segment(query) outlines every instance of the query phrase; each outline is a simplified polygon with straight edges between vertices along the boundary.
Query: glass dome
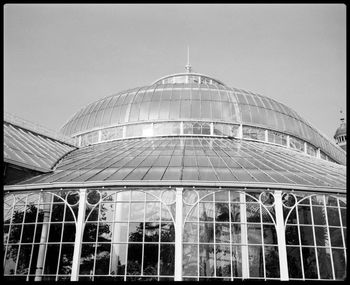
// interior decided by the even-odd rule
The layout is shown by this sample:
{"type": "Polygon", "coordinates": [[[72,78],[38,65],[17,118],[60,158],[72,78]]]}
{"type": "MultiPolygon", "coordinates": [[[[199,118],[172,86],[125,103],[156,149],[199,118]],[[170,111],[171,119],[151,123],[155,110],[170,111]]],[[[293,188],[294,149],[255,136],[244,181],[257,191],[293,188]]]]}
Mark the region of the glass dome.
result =
{"type": "Polygon", "coordinates": [[[264,96],[239,89],[227,87],[224,83],[209,76],[196,73],[181,73],[163,77],[148,86],[127,90],[99,100],[88,105],[79,111],[62,127],[61,132],[65,135],[75,138],[79,145],[84,145],[116,139],[132,137],[149,137],[167,135],[198,135],[229,136],[239,138],[257,139],[290,147],[314,156],[319,156],[345,165],[345,152],[337,146],[293,110],[283,104],[264,96]]]}
{"type": "Polygon", "coordinates": [[[4,230],[4,280],[33,281],[174,281],[299,280],[345,280],[347,273],[346,166],[345,153],[288,107],[271,99],[250,92],[228,87],[217,79],[191,72],[163,77],[149,86],[128,90],[102,99],[83,108],[64,125],[61,132],[76,139],[79,146],[56,161],[51,171],[4,187],[4,230]]]}

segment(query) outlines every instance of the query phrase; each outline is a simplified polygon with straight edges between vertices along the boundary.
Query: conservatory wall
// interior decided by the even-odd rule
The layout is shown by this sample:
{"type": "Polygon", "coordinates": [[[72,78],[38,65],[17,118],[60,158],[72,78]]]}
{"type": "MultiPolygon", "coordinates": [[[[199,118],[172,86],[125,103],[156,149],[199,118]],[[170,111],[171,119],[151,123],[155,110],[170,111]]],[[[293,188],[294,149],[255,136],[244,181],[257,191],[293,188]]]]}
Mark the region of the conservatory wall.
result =
{"type": "Polygon", "coordinates": [[[202,280],[219,279],[228,280],[241,279],[284,280],[330,280],[345,279],[346,273],[346,194],[309,191],[298,191],[298,189],[193,187],[100,187],[85,189],[58,189],[26,191],[9,191],[4,197],[4,275],[6,280],[88,280],[92,281],[113,280],[202,280]]]}

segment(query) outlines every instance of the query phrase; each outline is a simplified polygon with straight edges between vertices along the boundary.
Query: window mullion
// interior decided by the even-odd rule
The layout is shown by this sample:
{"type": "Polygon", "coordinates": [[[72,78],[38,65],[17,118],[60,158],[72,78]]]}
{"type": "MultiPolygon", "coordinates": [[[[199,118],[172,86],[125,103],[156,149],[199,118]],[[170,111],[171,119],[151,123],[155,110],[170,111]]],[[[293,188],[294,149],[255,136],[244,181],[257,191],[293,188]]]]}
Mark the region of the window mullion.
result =
{"type": "Polygon", "coordinates": [[[76,228],[75,243],[72,262],[72,268],[71,281],[78,281],[79,277],[80,256],[81,254],[83,235],[84,226],[84,222],[86,206],[86,189],[80,189],[79,192],[79,200],[78,204],[79,204],[77,221],[76,222],[76,228]]]}
{"type": "Polygon", "coordinates": [[[285,235],[285,231],[283,211],[282,196],[282,191],[277,189],[274,193],[275,202],[276,220],[276,229],[278,245],[279,258],[280,276],[280,280],[289,280],[288,264],[287,255],[286,244],[285,235]]]}
{"type": "Polygon", "coordinates": [[[182,281],[182,260],[183,256],[182,249],[182,239],[183,233],[182,235],[183,227],[183,216],[182,218],[183,205],[182,200],[183,188],[176,188],[176,206],[175,233],[175,273],[174,280],[177,281],[182,281]]]}
{"type": "Polygon", "coordinates": [[[246,199],[245,192],[240,192],[240,204],[241,224],[241,240],[242,246],[241,250],[242,258],[242,279],[246,279],[249,278],[249,259],[248,244],[247,225],[246,204],[246,199]]]}

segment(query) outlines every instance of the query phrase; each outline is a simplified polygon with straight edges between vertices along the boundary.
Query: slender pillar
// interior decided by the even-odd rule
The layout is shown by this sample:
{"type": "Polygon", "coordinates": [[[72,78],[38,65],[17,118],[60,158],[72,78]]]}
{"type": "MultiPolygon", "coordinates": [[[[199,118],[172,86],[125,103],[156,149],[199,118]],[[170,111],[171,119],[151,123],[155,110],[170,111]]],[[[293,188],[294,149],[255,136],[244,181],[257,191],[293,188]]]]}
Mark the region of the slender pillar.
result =
{"type": "Polygon", "coordinates": [[[264,134],[265,132],[265,142],[268,142],[268,130],[265,130],[264,134]]]}
{"type": "Polygon", "coordinates": [[[84,227],[84,222],[86,206],[86,189],[80,189],[79,194],[80,194],[79,201],[79,207],[77,220],[76,224],[76,228],[75,243],[73,255],[72,266],[71,281],[78,281],[79,277],[77,276],[79,275],[80,259],[82,244],[83,233],[84,227]]]}
{"type": "Polygon", "coordinates": [[[183,223],[183,217],[182,196],[183,188],[176,188],[176,211],[175,232],[175,276],[174,280],[177,281],[182,281],[182,262],[183,254],[182,239],[183,233],[182,235],[183,223]]]}
{"type": "Polygon", "coordinates": [[[36,267],[35,277],[34,281],[42,281],[43,268],[47,243],[48,235],[49,224],[50,212],[50,208],[51,204],[48,202],[50,202],[48,198],[51,194],[46,194],[42,191],[41,196],[43,203],[43,223],[41,232],[40,243],[36,267]]]}
{"type": "Polygon", "coordinates": [[[240,124],[238,130],[237,134],[237,138],[242,139],[243,139],[243,128],[242,124],[240,124]]]}
{"type": "Polygon", "coordinates": [[[247,226],[246,205],[245,193],[241,192],[240,195],[240,207],[241,227],[241,239],[242,246],[241,250],[242,256],[242,278],[245,279],[249,278],[249,262],[248,245],[247,226]]]}
{"type": "Polygon", "coordinates": [[[184,131],[183,121],[181,121],[180,124],[180,135],[183,135],[184,134],[183,129],[184,131]]]}
{"type": "Polygon", "coordinates": [[[316,155],[317,158],[321,158],[321,155],[320,150],[321,152],[320,148],[317,148],[316,155]]]}
{"type": "Polygon", "coordinates": [[[288,265],[287,254],[285,236],[285,230],[283,214],[282,195],[282,191],[277,189],[274,193],[275,202],[276,220],[276,229],[278,244],[279,259],[280,273],[280,280],[289,280],[288,265]]]}

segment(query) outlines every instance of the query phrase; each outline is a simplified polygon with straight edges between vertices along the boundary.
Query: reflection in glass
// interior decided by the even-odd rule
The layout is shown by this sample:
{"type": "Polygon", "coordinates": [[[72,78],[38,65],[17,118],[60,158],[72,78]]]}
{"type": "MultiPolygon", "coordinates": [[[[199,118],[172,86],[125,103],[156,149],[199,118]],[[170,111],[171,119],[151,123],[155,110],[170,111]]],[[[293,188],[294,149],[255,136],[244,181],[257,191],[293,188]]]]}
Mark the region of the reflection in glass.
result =
{"type": "Polygon", "coordinates": [[[249,271],[250,277],[262,277],[264,276],[263,263],[263,258],[262,247],[260,246],[250,246],[248,247],[249,261],[249,271]]]}
{"type": "Polygon", "coordinates": [[[184,227],[183,236],[183,241],[186,242],[197,242],[198,240],[198,224],[196,223],[192,223],[186,222],[184,227]]]}
{"type": "Polygon", "coordinates": [[[127,270],[127,274],[130,275],[139,275],[141,274],[141,270],[142,250],[142,244],[129,244],[128,247],[128,251],[127,270]]]}
{"type": "Polygon", "coordinates": [[[217,221],[228,222],[229,220],[229,204],[227,203],[220,203],[216,202],[215,205],[215,220],[217,221]]]}
{"type": "Polygon", "coordinates": [[[280,277],[279,262],[278,247],[276,246],[265,246],[265,259],[266,273],[266,277],[273,277],[277,278],[280,277]]]}
{"type": "Polygon", "coordinates": [[[343,247],[342,237],[341,230],[340,228],[331,228],[330,226],[329,230],[330,234],[331,242],[332,247],[343,247]]]}
{"type": "Polygon", "coordinates": [[[333,279],[332,268],[330,256],[330,249],[328,248],[317,248],[318,261],[319,267],[320,277],[323,279],[333,279]]]}
{"type": "Polygon", "coordinates": [[[305,278],[317,278],[317,271],[315,253],[315,249],[313,248],[304,247],[302,248],[303,262],[304,268],[305,278]]]}
{"type": "Polygon", "coordinates": [[[302,245],[314,245],[314,241],[312,227],[310,226],[300,226],[300,230],[301,242],[302,245]]]}
{"type": "Polygon", "coordinates": [[[111,261],[110,274],[113,275],[123,275],[125,274],[126,254],[126,249],[127,245],[125,244],[112,244],[111,257],[111,261]]]}
{"type": "Polygon", "coordinates": [[[299,223],[302,224],[312,224],[311,217],[310,207],[308,206],[298,206],[299,223]]]}
{"type": "Polygon", "coordinates": [[[214,245],[206,244],[201,244],[199,248],[199,270],[200,276],[214,276],[214,245]]]}
{"type": "Polygon", "coordinates": [[[289,278],[302,278],[302,272],[300,254],[300,248],[298,247],[293,247],[287,246],[287,254],[288,266],[289,278]]]}
{"type": "Polygon", "coordinates": [[[174,273],[175,252],[175,250],[174,245],[168,244],[161,244],[160,247],[160,275],[173,275],[174,273]]]}
{"type": "Polygon", "coordinates": [[[159,223],[155,223],[147,222],[145,224],[145,242],[158,242],[159,240],[159,223]]]}
{"type": "Polygon", "coordinates": [[[129,223],[129,241],[136,242],[142,242],[143,238],[143,223],[138,223],[134,222],[136,223],[129,223]]]}
{"type": "Polygon", "coordinates": [[[197,276],[198,274],[198,245],[184,245],[183,248],[183,275],[186,276],[197,276]]]}
{"type": "Polygon", "coordinates": [[[82,247],[80,261],[80,267],[79,274],[84,275],[88,275],[93,274],[93,267],[95,259],[95,248],[93,244],[83,244],[82,247]]]}
{"type": "Polygon", "coordinates": [[[158,267],[158,245],[156,244],[145,244],[144,247],[144,254],[143,273],[145,275],[157,275],[158,267]]]}
{"type": "Polygon", "coordinates": [[[213,236],[214,232],[213,225],[212,223],[199,223],[199,242],[202,242],[209,243],[213,242],[213,236]]]}
{"type": "Polygon", "coordinates": [[[319,246],[329,246],[330,244],[327,228],[328,227],[314,227],[316,240],[316,245],[319,246]]]}
{"type": "Polygon", "coordinates": [[[346,277],[346,265],[344,251],[343,249],[332,249],[333,258],[335,275],[336,279],[340,279],[344,280],[346,277]]]}
{"type": "Polygon", "coordinates": [[[252,224],[248,224],[248,243],[251,244],[261,244],[261,228],[260,224],[256,225],[252,224]]]}
{"type": "Polygon", "coordinates": [[[217,245],[216,248],[216,276],[225,276],[230,277],[231,275],[231,258],[230,247],[228,246],[217,245]]]}
{"type": "Polygon", "coordinates": [[[329,225],[332,226],[340,226],[339,213],[339,212],[338,208],[332,207],[327,207],[328,221],[329,225]]]}
{"type": "Polygon", "coordinates": [[[230,242],[230,234],[229,223],[216,223],[215,226],[215,232],[216,242],[219,243],[226,243],[230,242]]]}

